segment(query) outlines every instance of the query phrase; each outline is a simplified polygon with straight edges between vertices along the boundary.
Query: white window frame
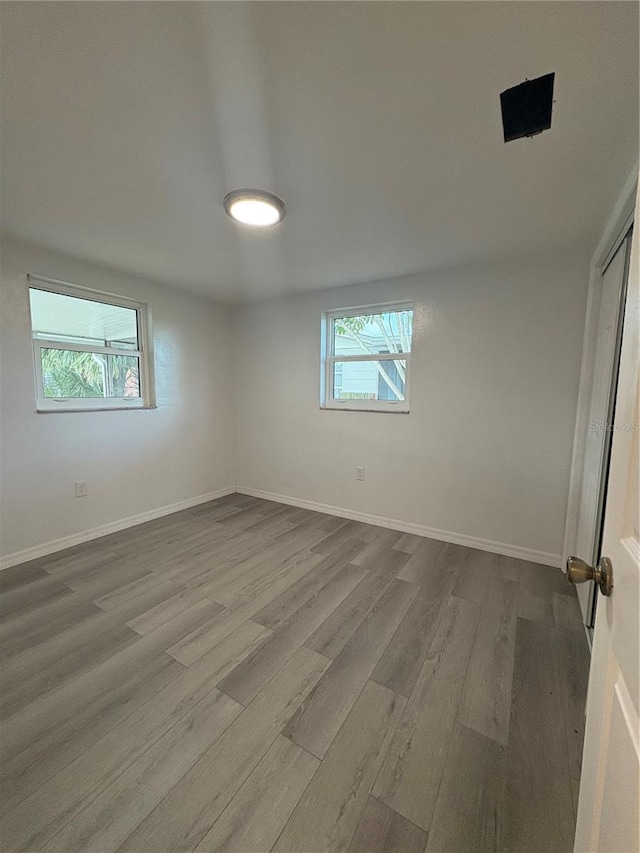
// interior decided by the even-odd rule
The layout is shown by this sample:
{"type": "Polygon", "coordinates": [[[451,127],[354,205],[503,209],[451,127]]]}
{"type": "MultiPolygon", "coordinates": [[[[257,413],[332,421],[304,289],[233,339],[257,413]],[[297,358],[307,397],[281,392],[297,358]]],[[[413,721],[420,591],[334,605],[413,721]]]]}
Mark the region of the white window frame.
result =
{"type": "Polygon", "coordinates": [[[325,311],[322,316],[321,339],[321,409],[332,410],[378,412],[408,414],[410,410],[410,369],[413,346],[413,328],[412,331],[412,351],[408,353],[387,353],[354,355],[350,356],[340,355],[336,356],[334,350],[334,320],[347,317],[400,311],[415,310],[412,302],[400,302],[373,304],[325,311]],[[337,399],[333,397],[333,375],[335,362],[372,362],[386,360],[393,361],[402,360],[406,362],[405,375],[405,399],[396,401],[372,400],[337,399]]]}
{"type": "Polygon", "coordinates": [[[33,335],[29,298],[29,315],[33,354],[36,396],[36,411],[44,413],[59,412],[101,411],[156,408],[153,386],[153,360],[150,310],[148,305],[125,297],[35,275],[27,275],[27,290],[35,289],[106,304],[135,310],[137,319],[138,350],[133,350],[65,342],[33,335]],[[140,396],[136,398],[51,398],[44,395],[41,351],[43,349],[59,349],[110,355],[125,355],[137,357],[140,363],[139,386],[140,396]]]}

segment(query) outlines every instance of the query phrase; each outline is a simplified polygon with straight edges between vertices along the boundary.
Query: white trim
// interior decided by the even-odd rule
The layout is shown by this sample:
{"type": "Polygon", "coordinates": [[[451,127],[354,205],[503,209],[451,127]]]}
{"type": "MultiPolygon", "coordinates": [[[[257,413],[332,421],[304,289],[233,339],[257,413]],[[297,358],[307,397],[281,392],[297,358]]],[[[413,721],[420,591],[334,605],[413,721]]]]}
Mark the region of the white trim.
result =
{"type": "Polygon", "coordinates": [[[382,517],[344,508],[247,487],[235,487],[231,486],[135,515],[51,541],[0,557],[0,571],[74,546],[116,532],[235,493],[256,497],[366,523],[455,544],[555,567],[561,567],[560,555],[442,530],[410,522],[382,517]]]}
{"type": "Polygon", "coordinates": [[[138,349],[128,349],[117,347],[98,346],[86,343],[67,342],[44,337],[33,335],[34,344],[49,349],[55,349],[76,352],[101,354],[101,355],[142,357],[142,350],[138,349]]]}
{"type": "Polygon", "coordinates": [[[368,412],[410,415],[410,410],[405,407],[397,408],[392,408],[389,406],[400,406],[405,401],[384,401],[389,407],[372,408],[372,406],[376,401],[357,401],[345,399],[344,401],[345,405],[340,405],[340,401],[334,400],[331,405],[322,405],[318,407],[322,411],[337,411],[362,412],[368,412]],[[357,408],[352,404],[362,402],[366,405],[357,408]]]}
{"type": "Polygon", "coordinates": [[[335,355],[327,356],[328,362],[333,363],[337,362],[339,363],[381,361],[407,361],[411,354],[410,352],[388,353],[375,353],[352,355],[335,355]]]}
{"type": "Polygon", "coordinates": [[[36,289],[96,302],[100,302],[136,310],[145,304],[131,298],[108,292],[93,289],[85,286],[28,273],[27,278],[28,286],[36,289]]]}
{"type": "Polygon", "coordinates": [[[413,310],[414,305],[411,299],[405,299],[406,300],[369,303],[360,305],[331,309],[325,312],[328,317],[339,317],[339,318],[362,315],[364,311],[368,311],[370,314],[410,310],[413,310]],[[369,309],[377,309],[372,311],[369,309]]]}
{"type": "Polygon", "coordinates": [[[235,493],[235,487],[231,486],[210,493],[187,499],[133,516],[54,540],[0,557],[0,570],[4,569],[66,549],[85,542],[116,532],[177,512],[235,493]]]}
{"type": "MultiPolygon", "coordinates": [[[[74,298],[126,308],[136,312],[138,350],[119,350],[115,348],[103,348],[82,344],[58,342],[32,335],[33,343],[32,348],[36,395],[36,408],[37,412],[102,411],[117,409],[138,409],[155,408],[154,364],[151,310],[149,304],[125,297],[31,274],[26,274],[27,291],[33,289],[56,293],[74,298]],[[56,399],[44,397],[41,369],[40,348],[57,348],[83,352],[104,352],[110,355],[131,355],[139,358],[139,387],[140,397],[134,398],[129,402],[124,398],[76,398],[56,399]]],[[[30,296],[27,301],[29,306],[29,321],[32,328],[30,296]]]]}
{"type": "Polygon", "coordinates": [[[379,526],[480,550],[559,568],[561,567],[561,555],[530,549],[515,545],[484,539],[395,519],[377,516],[349,509],[248,487],[237,486],[236,491],[240,494],[256,497],[369,524],[379,526]]]}
{"type": "Polygon", "coordinates": [[[400,414],[408,414],[410,410],[410,390],[411,350],[407,352],[375,353],[366,353],[354,355],[337,355],[334,351],[334,321],[338,318],[380,313],[414,311],[413,302],[404,300],[398,302],[378,303],[346,308],[327,310],[322,313],[321,328],[321,377],[320,410],[383,412],[394,412],[400,414]],[[405,361],[404,399],[389,401],[385,400],[337,399],[333,396],[333,383],[334,363],[365,362],[375,363],[381,361],[405,361]]]}
{"type": "MultiPolygon", "coordinates": [[[[91,347],[87,345],[79,346],[34,337],[32,341],[36,390],[36,412],[41,413],[47,413],[77,411],[103,411],[116,409],[120,410],[134,408],[138,409],[149,408],[145,403],[144,390],[142,380],[144,373],[144,357],[142,351],[117,350],[104,347],[91,347]],[[57,349],[78,352],[93,352],[108,356],[113,355],[127,355],[138,359],[139,389],[140,396],[131,398],[121,397],[83,397],[51,398],[45,396],[42,366],[42,349],[57,349]]],[[[109,380],[105,372],[105,386],[109,380]]]]}

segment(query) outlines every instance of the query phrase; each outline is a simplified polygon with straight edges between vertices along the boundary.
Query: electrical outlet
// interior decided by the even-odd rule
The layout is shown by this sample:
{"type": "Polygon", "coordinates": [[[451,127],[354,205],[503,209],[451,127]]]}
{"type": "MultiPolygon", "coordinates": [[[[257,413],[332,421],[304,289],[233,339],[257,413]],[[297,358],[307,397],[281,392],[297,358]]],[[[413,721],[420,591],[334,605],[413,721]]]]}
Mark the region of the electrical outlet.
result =
{"type": "Polygon", "coordinates": [[[88,495],[88,489],[86,481],[75,481],[75,494],[76,498],[80,498],[88,495]]]}
{"type": "Polygon", "coordinates": [[[365,468],[363,467],[356,467],[355,470],[356,480],[360,481],[364,481],[365,477],[365,468]]]}

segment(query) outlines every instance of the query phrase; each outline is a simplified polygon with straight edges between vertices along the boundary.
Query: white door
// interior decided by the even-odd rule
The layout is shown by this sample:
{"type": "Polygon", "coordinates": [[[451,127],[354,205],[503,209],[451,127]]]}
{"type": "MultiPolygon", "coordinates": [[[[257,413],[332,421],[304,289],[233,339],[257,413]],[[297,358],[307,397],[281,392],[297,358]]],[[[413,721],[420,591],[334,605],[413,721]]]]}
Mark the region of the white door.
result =
{"type": "Polygon", "coordinates": [[[640,227],[636,227],[632,243],[628,291],[625,310],[612,446],[601,553],[612,561],[614,586],[610,597],[601,597],[597,609],[587,705],[587,719],[575,845],[576,853],[637,853],[640,849],[640,749],[640,570],[639,441],[640,405],[639,386],[640,364],[640,227]]]}
{"type": "MultiPolygon", "coordinates": [[[[616,371],[619,351],[620,319],[628,267],[628,249],[629,239],[625,239],[605,267],[601,276],[599,289],[600,301],[587,429],[584,441],[584,459],[578,509],[577,533],[572,553],[590,563],[594,563],[598,560],[602,528],[605,489],[610,450],[611,434],[607,428],[612,421],[616,371]]],[[[585,623],[591,627],[593,584],[578,587],[578,595],[585,623]]]]}

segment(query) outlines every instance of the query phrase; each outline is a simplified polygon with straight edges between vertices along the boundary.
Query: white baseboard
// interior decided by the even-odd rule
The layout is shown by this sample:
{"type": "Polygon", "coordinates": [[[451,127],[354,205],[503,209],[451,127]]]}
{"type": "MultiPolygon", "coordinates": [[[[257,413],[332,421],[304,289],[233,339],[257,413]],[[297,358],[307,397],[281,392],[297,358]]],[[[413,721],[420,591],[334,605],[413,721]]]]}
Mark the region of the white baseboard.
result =
{"type": "Polygon", "coordinates": [[[561,554],[554,554],[438,529],[401,520],[382,517],[344,508],[247,487],[227,487],[210,493],[185,500],[51,541],[0,557],[0,570],[42,557],[103,536],[231,494],[236,492],[328,514],[455,544],[555,567],[562,567],[561,554]]]}
{"type": "Polygon", "coordinates": [[[366,513],[248,487],[238,486],[236,490],[239,493],[345,518],[438,540],[533,562],[560,568],[563,564],[561,555],[530,549],[515,545],[475,537],[404,521],[372,515],[366,513]]]}
{"type": "Polygon", "coordinates": [[[12,553],[0,558],[0,570],[7,568],[60,551],[78,544],[88,541],[171,514],[199,505],[236,492],[235,487],[227,487],[207,494],[184,500],[104,525],[80,532],[19,551],[12,553]]]}

